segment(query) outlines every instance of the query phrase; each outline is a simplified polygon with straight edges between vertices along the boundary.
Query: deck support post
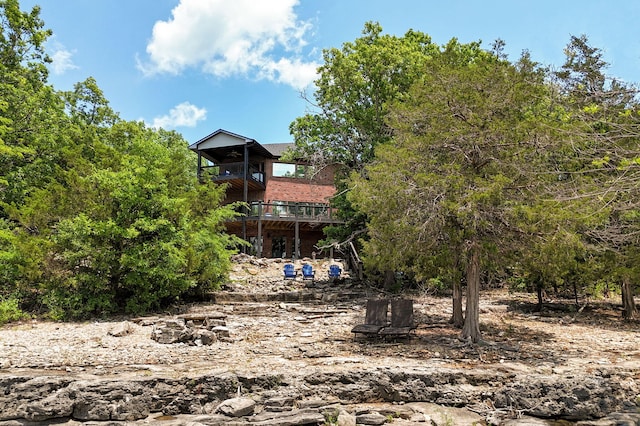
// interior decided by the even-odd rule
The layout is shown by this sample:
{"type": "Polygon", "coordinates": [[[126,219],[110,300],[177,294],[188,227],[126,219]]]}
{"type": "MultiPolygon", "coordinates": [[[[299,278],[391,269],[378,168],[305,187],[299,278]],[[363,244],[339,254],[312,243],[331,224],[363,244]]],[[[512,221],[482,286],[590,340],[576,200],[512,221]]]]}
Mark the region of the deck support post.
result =
{"type": "MultiPolygon", "coordinates": [[[[248,182],[249,154],[249,150],[248,145],[249,141],[245,141],[244,149],[243,168],[243,202],[246,203],[248,202],[248,182]]],[[[242,217],[242,236],[243,240],[248,241],[247,236],[247,228],[246,219],[248,215],[248,208],[246,205],[242,208],[244,213],[242,217]]],[[[247,247],[243,245],[243,252],[246,253],[247,251],[247,247]]]]}
{"type": "Polygon", "coordinates": [[[263,244],[262,239],[262,220],[263,208],[262,201],[258,201],[258,207],[257,240],[257,257],[260,258],[262,257],[263,244]]]}
{"type": "Polygon", "coordinates": [[[295,224],[294,243],[294,247],[293,260],[297,259],[300,252],[299,249],[299,222],[297,218],[296,217],[295,224]]]}

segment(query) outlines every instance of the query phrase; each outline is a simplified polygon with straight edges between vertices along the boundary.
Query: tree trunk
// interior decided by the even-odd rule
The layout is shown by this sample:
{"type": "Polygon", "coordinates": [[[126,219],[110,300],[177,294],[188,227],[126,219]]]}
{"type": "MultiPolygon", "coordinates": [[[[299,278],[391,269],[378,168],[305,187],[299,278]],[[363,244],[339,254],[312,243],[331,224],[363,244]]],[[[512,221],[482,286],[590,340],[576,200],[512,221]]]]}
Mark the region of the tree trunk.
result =
{"type": "Polygon", "coordinates": [[[456,328],[462,328],[464,323],[464,319],[462,307],[462,289],[461,283],[459,279],[454,279],[453,286],[453,295],[452,299],[453,307],[453,314],[449,322],[456,328]]]}
{"type": "Polygon", "coordinates": [[[396,279],[395,272],[391,270],[385,270],[384,273],[384,280],[383,287],[386,292],[390,291],[394,288],[396,283],[396,279]]]}
{"type": "Polygon", "coordinates": [[[462,332],[462,337],[466,339],[471,339],[475,344],[481,340],[481,335],[479,327],[479,302],[480,280],[480,269],[479,248],[477,243],[473,242],[469,248],[467,268],[466,270],[467,292],[465,318],[464,324],[462,332]]]}
{"type": "Polygon", "coordinates": [[[537,296],[538,302],[535,312],[541,312],[543,307],[543,287],[541,283],[539,283],[536,287],[537,292],[537,296]]]}
{"type": "Polygon", "coordinates": [[[634,299],[633,288],[630,277],[625,276],[622,281],[621,287],[622,291],[623,317],[626,320],[632,320],[636,318],[638,314],[634,299]]]}

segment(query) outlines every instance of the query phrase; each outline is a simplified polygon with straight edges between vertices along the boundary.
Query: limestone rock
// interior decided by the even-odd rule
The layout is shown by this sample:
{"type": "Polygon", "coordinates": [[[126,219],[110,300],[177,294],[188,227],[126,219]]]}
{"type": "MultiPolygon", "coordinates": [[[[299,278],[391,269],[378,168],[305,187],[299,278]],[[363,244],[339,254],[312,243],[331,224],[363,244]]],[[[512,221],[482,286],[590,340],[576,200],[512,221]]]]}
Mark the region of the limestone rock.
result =
{"type": "Polygon", "coordinates": [[[576,423],[576,426],[635,426],[640,425],[640,412],[630,412],[628,413],[613,413],[606,417],[598,420],[594,420],[580,421],[576,423]]]}
{"type": "Polygon", "coordinates": [[[483,418],[478,414],[464,408],[450,407],[429,403],[410,403],[405,406],[417,413],[423,414],[426,419],[430,419],[431,423],[436,426],[443,426],[451,424],[460,425],[466,425],[483,424],[483,418]]]}
{"type": "Polygon", "coordinates": [[[288,412],[276,414],[274,413],[262,413],[273,415],[269,419],[264,416],[253,419],[251,424],[257,426],[289,426],[312,425],[321,425],[325,424],[325,419],[323,415],[317,411],[312,409],[303,409],[299,410],[295,410],[288,412]]]}
{"type": "Polygon", "coordinates": [[[495,394],[494,403],[496,407],[512,407],[525,410],[528,415],[541,418],[551,418],[560,414],[567,419],[603,418],[608,414],[619,410],[621,401],[624,401],[625,390],[615,380],[608,380],[595,376],[585,376],[578,382],[572,377],[565,376],[539,377],[531,376],[531,380],[524,380],[508,384],[495,394]]]}
{"type": "Polygon", "coordinates": [[[214,327],[219,326],[226,326],[226,320],[222,318],[208,318],[203,321],[203,327],[204,327],[210,330],[214,327]]]}
{"type": "Polygon", "coordinates": [[[195,337],[200,341],[202,345],[211,345],[216,342],[217,342],[218,338],[216,333],[205,329],[200,329],[195,333],[195,337]]]}
{"type": "Polygon", "coordinates": [[[185,342],[192,340],[193,334],[191,329],[187,327],[185,321],[179,319],[177,320],[166,320],[161,323],[154,325],[151,338],[159,343],[166,344],[185,342]]]}
{"type": "Polygon", "coordinates": [[[133,327],[132,323],[128,321],[124,321],[116,325],[110,330],[108,332],[109,335],[116,337],[122,337],[131,334],[133,331],[133,327]]]}
{"type": "Polygon", "coordinates": [[[550,423],[546,420],[540,419],[533,417],[523,416],[516,419],[512,419],[499,423],[503,426],[549,426],[550,423]]]}
{"type": "Polygon", "coordinates": [[[34,421],[43,421],[58,417],[70,416],[73,412],[73,404],[67,397],[58,394],[54,394],[42,400],[32,402],[26,405],[23,418],[34,421]]]}
{"type": "Polygon", "coordinates": [[[380,413],[376,412],[366,413],[357,415],[356,420],[356,424],[367,425],[382,425],[386,423],[388,419],[380,413]]]}
{"type": "Polygon", "coordinates": [[[290,397],[274,397],[270,398],[264,402],[264,407],[265,411],[279,412],[288,411],[292,411],[294,403],[294,398],[290,397]]]}
{"type": "Polygon", "coordinates": [[[344,410],[340,410],[339,414],[338,415],[336,425],[339,426],[356,426],[356,416],[344,410]]]}
{"type": "Polygon", "coordinates": [[[235,398],[229,399],[223,402],[217,407],[216,412],[232,417],[241,417],[246,416],[252,414],[254,410],[256,405],[255,401],[249,398],[237,397],[239,398],[235,398]]]}
{"type": "Polygon", "coordinates": [[[211,328],[210,330],[216,334],[219,337],[229,338],[230,336],[230,331],[228,327],[219,325],[211,328]]]}
{"type": "Polygon", "coordinates": [[[318,398],[306,399],[297,401],[297,406],[300,408],[315,408],[326,407],[334,405],[340,402],[338,398],[327,395],[323,398],[318,398]]]}

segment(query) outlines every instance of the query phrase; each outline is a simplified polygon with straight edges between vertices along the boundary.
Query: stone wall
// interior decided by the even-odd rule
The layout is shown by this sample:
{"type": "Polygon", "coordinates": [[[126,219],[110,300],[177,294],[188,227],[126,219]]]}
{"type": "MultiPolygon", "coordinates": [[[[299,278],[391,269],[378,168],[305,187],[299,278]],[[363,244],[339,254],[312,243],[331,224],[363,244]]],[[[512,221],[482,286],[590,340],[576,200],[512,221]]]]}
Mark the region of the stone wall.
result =
{"type": "Polygon", "coordinates": [[[230,373],[176,378],[159,377],[117,378],[54,376],[0,376],[0,421],[23,420],[46,423],[55,419],[73,419],[79,421],[134,421],[146,419],[152,414],[169,416],[214,414],[219,421],[241,417],[248,421],[275,419],[272,424],[323,424],[329,410],[357,414],[355,406],[370,403],[396,403],[398,412],[402,412],[402,406],[412,403],[425,402],[451,407],[473,407],[485,417],[516,413],[543,418],[586,419],[606,417],[612,413],[629,412],[636,409],[634,399],[638,394],[637,385],[628,374],[602,370],[579,376],[524,375],[506,368],[500,374],[486,372],[481,369],[419,368],[409,371],[391,368],[345,370],[339,373],[318,371],[271,375],[244,376],[230,373]]]}

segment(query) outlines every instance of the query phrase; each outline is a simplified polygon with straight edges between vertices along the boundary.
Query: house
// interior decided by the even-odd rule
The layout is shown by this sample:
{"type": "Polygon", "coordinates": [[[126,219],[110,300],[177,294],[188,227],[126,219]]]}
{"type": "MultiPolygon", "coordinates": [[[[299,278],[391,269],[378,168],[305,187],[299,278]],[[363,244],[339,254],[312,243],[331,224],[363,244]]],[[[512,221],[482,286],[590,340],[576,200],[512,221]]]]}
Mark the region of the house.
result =
{"type": "Polygon", "coordinates": [[[312,256],[317,249],[316,244],[324,237],[323,228],[328,225],[341,223],[328,203],[335,192],[332,169],[316,170],[309,164],[303,161],[289,162],[280,161],[282,154],[294,143],[276,144],[260,144],[255,140],[225,130],[219,129],[189,146],[198,156],[197,170],[199,179],[212,179],[216,182],[228,184],[225,202],[245,201],[248,205],[243,216],[232,222],[227,223],[227,230],[251,243],[251,253],[261,257],[299,258],[312,256]]]}

